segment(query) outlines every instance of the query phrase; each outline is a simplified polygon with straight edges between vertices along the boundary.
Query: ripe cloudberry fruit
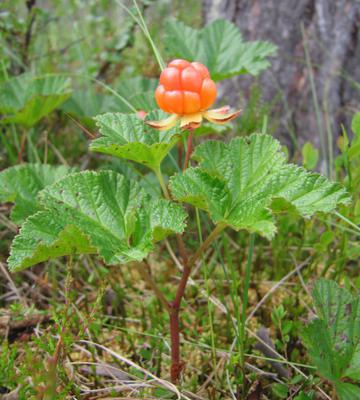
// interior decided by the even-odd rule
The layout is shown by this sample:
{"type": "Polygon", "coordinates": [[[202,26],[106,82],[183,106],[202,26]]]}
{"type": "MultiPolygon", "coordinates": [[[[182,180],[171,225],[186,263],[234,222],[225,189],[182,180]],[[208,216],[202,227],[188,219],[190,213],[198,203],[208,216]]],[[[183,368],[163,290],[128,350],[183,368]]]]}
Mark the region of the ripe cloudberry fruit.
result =
{"type": "Polygon", "coordinates": [[[214,103],[217,93],[217,89],[215,84],[211,79],[208,69],[202,64],[198,62],[190,62],[181,59],[177,59],[170,62],[166,68],[162,72],[160,76],[160,83],[155,92],[155,97],[158,105],[164,112],[182,115],[194,114],[206,110],[214,103]]]}

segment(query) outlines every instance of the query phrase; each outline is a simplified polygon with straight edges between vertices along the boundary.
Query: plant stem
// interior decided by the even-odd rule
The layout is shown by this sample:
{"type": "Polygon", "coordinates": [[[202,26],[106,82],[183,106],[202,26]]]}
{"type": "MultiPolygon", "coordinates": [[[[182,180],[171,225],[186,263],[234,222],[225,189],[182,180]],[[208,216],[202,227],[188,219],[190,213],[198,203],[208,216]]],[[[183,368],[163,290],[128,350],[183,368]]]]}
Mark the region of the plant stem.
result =
{"type": "Polygon", "coordinates": [[[171,382],[176,383],[179,379],[180,373],[183,368],[183,364],[180,359],[180,337],[179,316],[181,301],[184,295],[186,287],[192,268],[197,261],[203,254],[204,252],[226,226],[219,223],[214,229],[191,258],[188,261],[184,266],[174,301],[170,305],[171,309],[169,313],[170,321],[171,352],[171,382]]]}
{"type": "Polygon", "coordinates": [[[226,227],[226,225],[222,224],[218,224],[213,230],[210,234],[191,258],[190,259],[188,264],[191,268],[192,267],[202,255],[209,246],[215,239],[226,227]]]}
{"type": "MultiPolygon", "coordinates": [[[[159,300],[163,303],[169,313],[170,325],[171,349],[171,382],[176,383],[179,379],[183,364],[180,359],[180,334],[179,317],[181,302],[184,295],[187,283],[193,266],[204,253],[204,252],[215,239],[221,231],[225,229],[226,225],[218,224],[213,230],[207,238],[201,245],[192,257],[188,258],[185,245],[182,237],[180,234],[176,235],[179,251],[182,257],[183,265],[182,275],[178,286],[174,301],[170,303],[167,302],[151,277],[147,276],[145,278],[152,287],[159,300]]],[[[166,199],[171,200],[171,198],[165,183],[159,166],[154,170],[163,192],[166,199]]],[[[187,150],[187,163],[185,160],[185,166],[187,166],[190,155],[192,142],[192,132],[190,131],[187,150]]]]}
{"type": "Polygon", "coordinates": [[[242,371],[243,387],[243,392],[245,395],[245,358],[246,336],[246,313],[248,302],[248,293],[250,285],[251,270],[254,248],[255,234],[251,234],[250,237],[249,249],[247,261],[246,265],[244,282],[243,293],[242,315],[241,318],[241,325],[239,333],[240,346],[240,366],[242,371]]]}
{"type": "Polygon", "coordinates": [[[25,151],[27,135],[27,131],[25,129],[22,134],[21,139],[20,149],[18,155],[18,163],[22,163],[23,161],[23,155],[25,151]]]}
{"type": "Polygon", "coordinates": [[[189,135],[187,141],[187,146],[184,165],[183,171],[185,171],[188,167],[189,161],[192,151],[193,134],[193,130],[191,129],[189,129],[189,135]]]}
{"type": "Polygon", "coordinates": [[[160,166],[159,166],[153,170],[159,182],[163,192],[164,196],[167,200],[171,200],[170,195],[164,180],[162,175],[160,166]]]}

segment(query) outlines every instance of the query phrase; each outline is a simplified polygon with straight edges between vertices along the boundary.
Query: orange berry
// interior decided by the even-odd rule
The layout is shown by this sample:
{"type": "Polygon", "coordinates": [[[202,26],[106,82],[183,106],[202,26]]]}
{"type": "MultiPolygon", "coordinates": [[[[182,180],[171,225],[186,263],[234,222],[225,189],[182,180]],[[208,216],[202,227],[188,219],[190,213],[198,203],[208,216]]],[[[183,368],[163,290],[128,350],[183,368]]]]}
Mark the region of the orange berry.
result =
{"type": "Polygon", "coordinates": [[[199,71],[204,79],[206,78],[210,78],[210,74],[207,68],[202,64],[198,62],[192,62],[191,65],[192,66],[198,71],[199,71]]]}
{"type": "Polygon", "coordinates": [[[165,69],[164,70],[160,76],[160,84],[164,86],[165,90],[168,90],[181,89],[181,74],[180,76],[181,71],[178,69],[173,67],[169,67],[165,69]]]}
{"type": "Polygon", "coordinates": [[[155,98],[158,105],[162,110],[169,113],[170,111],[165,100],[165,89],[163,85],[159,85],[156,90],[155,93],[155,98]]]}
{"type": "Polygon", "coordinates": [[[206,78],[202,83],[201,92],[201,107],[204,109],[208,109],[214,102],[216,98],[217,93],[217,89],[215,84],[210,78],[206,78]]]}
{"type": "Polygon", "coordinates": [[[183,109],[184,114],[192,114],[197,112],[201,109],[201,105],[200,98],[199,94],[194,92],[188,91],[183,91],[184,101],[184,111],[183,109]]]}
{"type": "Polygon", "coordinates": [[[179,114],[179,115],[183,114],[183,94],[181,90],[176,90],[172,91],[166,91],[164,97],[166,105],[166,106],[170,111],[172,113],[179,114]]]}
{"type": "Polygon", "coordinates": [[[198,62],[194,62],[190,63],[185,60],[177,59],[170,62],[166,68],[161,72],[159,85],[155,92],[155,98],[158,105],[164,112],[182,115],[193,114],[207,109],[215,102],[217,91],[215,83],[210,78],[209,70],[202,64],[198,62]]]}
{"type": "Polygon", "coordinates": [[[181,70],[185,68],[191,64],[188,61],[180,59],[176,59],[172,61],[168,64],[168,67],[173,67],[177,68],[181,70]]]}
{"type": "Polygon", "coordinates": [[[181,71],[181,89],[186,90],[198,93],[201,89],[203,79],[201,74],[196,69],[191,66],[189,66],[181,71]]]}

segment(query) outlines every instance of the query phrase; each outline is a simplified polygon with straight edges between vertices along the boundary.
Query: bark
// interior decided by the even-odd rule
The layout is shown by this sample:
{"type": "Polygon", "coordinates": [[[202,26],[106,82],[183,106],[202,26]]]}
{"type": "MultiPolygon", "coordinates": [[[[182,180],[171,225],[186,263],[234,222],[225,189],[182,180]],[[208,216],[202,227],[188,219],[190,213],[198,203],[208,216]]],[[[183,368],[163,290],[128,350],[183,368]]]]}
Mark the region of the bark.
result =
{"type": "MultiPolygon", "coordinates": [[[[291,130],[295,133],[300,145],[306,141],[310,141],[319,148],[321,147],[320,136],[322,132],[325,137],[329,131],[330,142],[333,146],[340,131],[341,123],[348,127],[354,111],[360,109],[360,42],[359,37],[360,15],[360,2],[355,0],[203,0],[203,10],[205,23],[221,17],[236,23],[246,40],[270,40],[278,46],[278,55],[271,60],[271,67],[260,75],[259,82],[265,101],[278,100],[270,118],[276,114],[281,118],[275,134],[291,145],[291,130]],[[313,74],[315,90],[320,111],[317,115],[311,84],[311,73],[313,74]],[[305,51],[307,47],[311,62],[311,69],[306,62],[305,51]]],[[[253,77],[238,77],[224,85],[231,91],[233,102],[237,99],[240,92],[245,103],[249,93],[249,88],[254,81],[253,77]]],[[[324,158],[328,157],[329,143],[325,142],[326,150],[324,158]]]]}

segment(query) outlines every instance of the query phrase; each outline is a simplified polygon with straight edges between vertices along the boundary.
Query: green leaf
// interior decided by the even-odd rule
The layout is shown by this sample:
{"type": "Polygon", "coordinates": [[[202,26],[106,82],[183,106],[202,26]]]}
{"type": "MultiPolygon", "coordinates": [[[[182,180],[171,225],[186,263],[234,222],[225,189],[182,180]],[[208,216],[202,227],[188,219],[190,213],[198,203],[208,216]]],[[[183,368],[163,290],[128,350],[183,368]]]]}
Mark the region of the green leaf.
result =
{"type": "Polygon", "coordinates": [[[356,136],[360,136],[360,112],[359,112],[355,114],[352,120],[351,128],[353,132],[354,132],[356,136]]]}
{"type": "Polygon", "coordinates": [[[322,279],[316,282],[313,292],[313,296],[318,318],[311,322],[304,330],[303,335],[304,341],[309,350],[310,355],[320,374],[329,380],[335,383],[342,378],[350,378],[356,380],[360,378],[359,347],[360,349],[360,298],[355,298],[346,290],[339,287],[335,282],[322,279]]]}
{"type": "Polygon", "coordinates": [[[339,382],[336,384],[336,388],[337,394],[340,400],[359,400],[360,398],[360,387],[354,385],[350,383],[339,382]]]}
{"type": "MultiPolygon", "coordinates": [[[[144,165],[154,170],[158,169],[161,163],[164,158],[179,139],[181,134],[179,129],[175,128],[165,131],[158,131],[151,128],[135,114],[107,113],[96,117],[95,119],[102,136],[91,143],[90,148],[91,150],[134,161],[144,165]]],[[[163,118],[165,114],[159,112],[155,112],[149,115],[148,119],[159,119],[163,118]]]]}
{"type": "Polygon", "coordinates": [[[112,171],[91,172],[88,171],[70,175],[40,192],[39,197],[43,210],[29,217],[23,225],[19,235],[14,239],[8,263],[11,270],[19,270],[56,257],[74,254],[99,254],[106,264],[116,264],[142,260],[154,247],[155,242],[171,233],[182,233],[186,216],[181,206],[162,199],[153,201],[146,195],[135,182],[129,181],[119,174],[112,171]]]}
{"type": "Polygon", "coordinates": [[[318,369],[319,373],[325,378],[333,382],[340,378],[340,373],[336,369],[337,356],[334,350],[330,332],[325,322],[319,319],[316,319],[303,330],[303,340],[309,352],[311,359],[318,369]]]}
{"type": "Polygon", "coordinates": [[[59,75],[47,75],[36,77],[29,74],[24,74],[4,82],[0,87],[0,113],[4,114],[4,118],[0,122],[7,123],[17,123],[29,127],[35,125],[38,121],[51,112],[66,100],[71,95],[70,79],[59,75]]]}
{"type": "Polygon", "coordinates": [[[296,400],[311,400],[314,398],[309,396],[303,392],[300,392],[299,395],[298,395],[293,399],[296,400]]]}
{"type": "Polygon", "coordinates": [[[279,142],[267,135],[253,134],[249,139],[241,138],[234,139],[228,144],[218,141],[207,141],[196,148],[193,158],[199,162],[199,166],[195,168],[190,168],[183,174],[175,175],[170,181],[170,186],[173,196],[180,201],[190,203],[208,212],[215,224],[221,223],[229,226],[236,230],[246,229],[252,232],[256,232],[271,239],[276,230],[273,216],[271,212],[271,206],[276,199],[282,199],[281,206],[294,207],[303,217],[308,217],[319,211],[327,212],[331,211],[339,204],[348,202],[349,198],[345,191],[340,185],[331,182],[318,174],[308,173],[303,169],[291,164],[285,164],[285,156],[281,150],[279,142]]]}
{"type": "Polygon", "coordinates": [[[20,224],[29,216],[38,211],[40,207],[36,198],[38,192],[53,183],[64,177],[71,172],[75,172],[75,170],[65,166],[55,166],[40,164],[23,164],[8,168],[0,172],[0,202],[11,202],[16,204],[12,209],[11,218],[15,223],[20,224]]]}
{"type": "Polygon", "coordinates": [[[276,46],[268,42],[259,41],[253,42],[244,42],[242,38],[241,34],[236,26],[227,20],[217,20],[207,25],[202,30],[196,30],[186,26],[183,22],[171,20],[167,22],[166,31],[166,46],[170,56],[183,58],[192,61],[199,61],[207,66],[214,80],[220,80],[240,74],[248,73],[255,75],[270,65],[266,57],[276,52],[276,46]]]}
{"type": "Polygon", "coordinates": [[[315,168],[317,164],[319,156],[319,150],[313,147],[313,146],[310,142],[306,142],[303,147],[302,150],[303,164],[305,168],[311,170],[315,168]]]}
{"type": "Polygon", "coordinates": [[[358,381],[360,381],[360,343],[358,343],[350,362],[348,367],[343,374],[343,376],[358,381]]]}
{"type": "Polygon", "coordinates": [[[287,399],[288,397],[289,388],[288,387],[286,384],[274,383],[271,387],[271,388],[273,392],[278,398],[283,399],[287,399]]]}

